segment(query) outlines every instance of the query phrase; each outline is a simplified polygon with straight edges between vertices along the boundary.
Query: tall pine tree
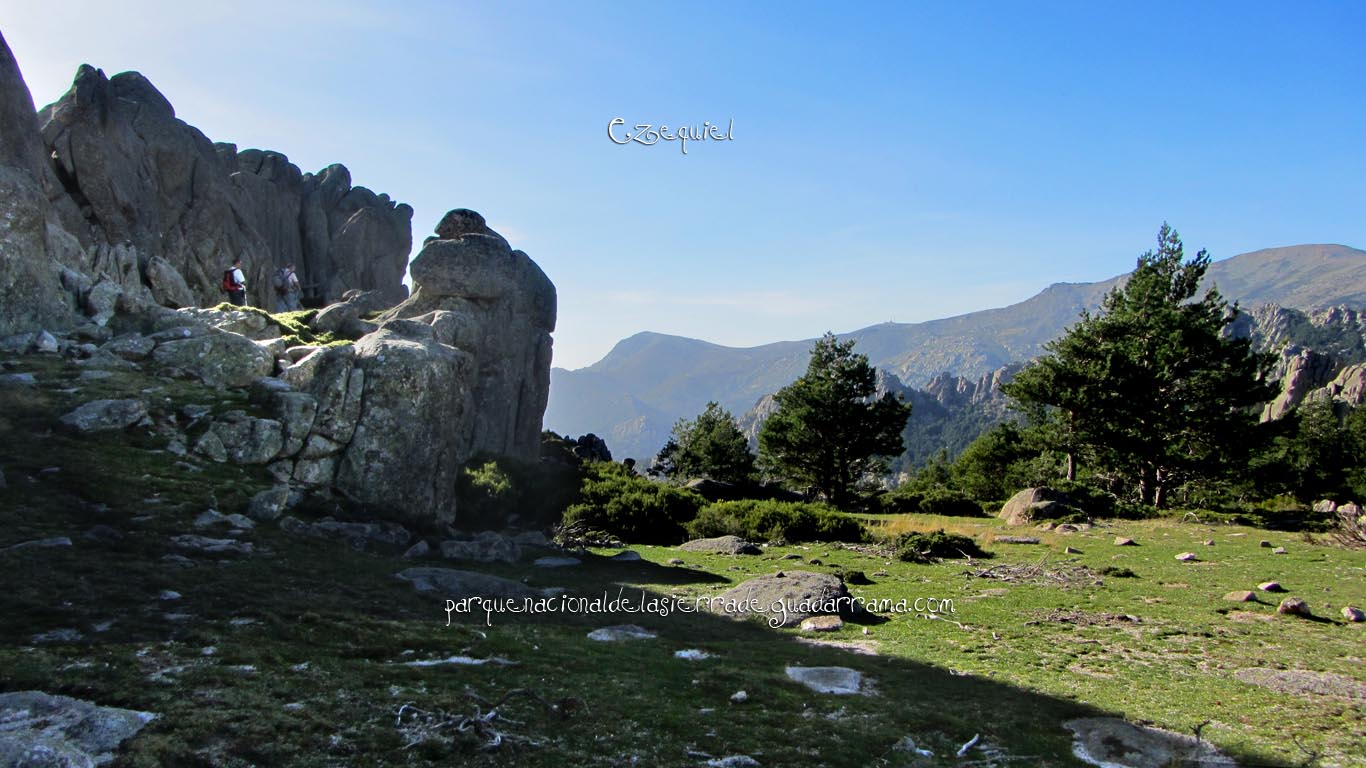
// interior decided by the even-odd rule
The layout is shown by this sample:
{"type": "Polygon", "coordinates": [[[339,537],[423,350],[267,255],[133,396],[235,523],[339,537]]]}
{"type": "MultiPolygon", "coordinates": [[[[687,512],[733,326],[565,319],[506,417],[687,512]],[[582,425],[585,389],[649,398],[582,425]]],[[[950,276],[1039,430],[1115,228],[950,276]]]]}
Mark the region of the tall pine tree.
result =
{"type": "Polygon", "coordinates": [[[843,504],[855,497],[857,484],[867,476],[886,472],[886,459],[900,454],[904,447],[901,434],[912,408],[890,392],[876,398],[876,372],[865,355],[853,352],[854,341],[841,342],[828,332],[813,348],[806,374],[774,395],[777,409],[764,423],[759,434],[760,462],[770,471],[798,487],[809,487],[833,504],[843,504]]]}
{"type": "Polygon", "coordinates": [[[1107,294],[1097,314],[1083,313],[1080,320],[1065,336],[1045,346],[1048,354],[1028,366],[1004,389],[1026,413],[1046,421],[1053,446],[1073,460],[1085,458],[1095,471],[1127,485],[1141,503],[1162,507],[1170,490],[1190,481],[1221,477],[1245,467],[1256,417],[1251,407],[1269,399],[1274,393],[1264,379],[1271,360],[1252,351],[1249,340],[1229,338],[1222,332],[1238,313],[1214,288],[1195,298],[1211,259],[1203,250],[1187,262],[1179,235],[1163,223],[1156,251],[1143,254],[1127,281],[1107,294]]]}

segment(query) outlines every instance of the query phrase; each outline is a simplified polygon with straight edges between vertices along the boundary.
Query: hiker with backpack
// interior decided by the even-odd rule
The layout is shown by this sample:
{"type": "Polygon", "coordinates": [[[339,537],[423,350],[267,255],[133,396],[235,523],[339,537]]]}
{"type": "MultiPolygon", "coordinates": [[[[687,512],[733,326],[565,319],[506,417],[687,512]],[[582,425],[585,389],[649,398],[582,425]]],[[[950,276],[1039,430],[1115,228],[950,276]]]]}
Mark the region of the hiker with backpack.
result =
{"type": "Polygon", "coordinates": [[[302,309],[300,298],[301,286],[293,262],[287,264],[275,273],[273,284],[276,294],[276,312],[298,311],[302,309]]]}
{"type": "Polygon", "coordinates": [[[228,295],[230,303],[239,306],[246,306],[246,280],[242,265],[242,259],[238,256],[232,263],[231,269],[225,270],[223,277],[222,288],[228,295]]]}

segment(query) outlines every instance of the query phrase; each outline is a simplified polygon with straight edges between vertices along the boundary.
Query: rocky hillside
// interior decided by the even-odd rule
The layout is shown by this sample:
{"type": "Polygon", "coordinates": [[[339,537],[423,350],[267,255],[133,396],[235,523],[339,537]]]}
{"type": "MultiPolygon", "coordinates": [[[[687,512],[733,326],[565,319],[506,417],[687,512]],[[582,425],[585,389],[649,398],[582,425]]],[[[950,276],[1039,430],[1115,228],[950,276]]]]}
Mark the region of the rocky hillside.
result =
{"type": "Polygon", "coordinates": [[[169,307],[217,304],[224,299],[220,278],[235,256],[244,259],[252,305],[273,307],[269,276],[282,264],[295,262],[309,297],[320,303],[337,299],[350,288],[378,292],[392,305],[408,295],[402,281],[411,247],[411,208],[353,183],[345,166],[335,165],[306,175],[283,154],[210,141],[201,131],[177,118],[170,102],[144,76],[132,71],[108,77],[96,68],[82,65],[66,95],[37,111],[15,60],[0,37],[0,205],[9,224],[2,235],[6,261],[0,264],[0,298],[6,306],[0,334],[36,327],[70,327],[91,296],[117,293],[169,307]]]}
{"type": "MultiPolygon", "coordinates": [[[[659,449],[677,418],[694,416],[712,399],[740,415],[763,398],[803,373],[812,340],[782,342],[750,348],[730,348],[697,340],[646,332],[625,339],[597,364],[578,370],[553,369],[547,428],[569,433],[593,432],[606,437],[615,455],[648,456],[659,449]]],[[[1120,276],[1098,283],[1056,284],[1019,304],[918,324],[885,323],[839,336],[858,341],[857,350],[911,387],[926,388],[943,372],[974,382],[1008,365],[1030,359],[1043,352],[1043,344],[1061,334],[1084,309],[1095,309],[1105,294],[1125,278],[1120,276]]],[[[1249,308],[1265,302],[1320,314],[1337,305],[1366,305],[1366,252],[1342,246],[1307,245],[1250,252],[1212,264],[1206,282],[1249,308]]]]}

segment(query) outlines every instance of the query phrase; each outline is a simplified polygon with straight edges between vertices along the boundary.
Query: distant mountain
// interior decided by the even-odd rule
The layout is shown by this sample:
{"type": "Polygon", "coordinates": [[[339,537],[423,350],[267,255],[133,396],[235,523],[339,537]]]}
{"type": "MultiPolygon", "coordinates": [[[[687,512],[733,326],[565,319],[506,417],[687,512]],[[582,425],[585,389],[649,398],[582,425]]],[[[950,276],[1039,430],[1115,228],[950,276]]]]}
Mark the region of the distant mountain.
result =
{"type": "MultiPolygon", "coordinates": [[[[623,339],[601,361],[580,370],[553,369],[545,428],[574,435],[592,432],[605,438],[614,455],[646,461],[662,446],[676,420],[697,415],[713,399],[739,416],[804,372],[813,340],[787,341],[748,348],[732,348],[688,338],[645,332],[623,339]]],[[[857,350],[911,387],[925,388],[938,373],[949,372],[968,379],[979,379],[1004,366],[1038,356],[1046,342],[1061,335],[1083,310],[1098,308],[1103,296],[1127,277],[1122,275],[1098,283],[1057,283],[1022,303],[914,324],[885,323],[839,335],[857,341],[857,350]]],[[[1339,305],[1366,306],[1366,252],[1341,245],[1303,245],[1255,251],[1212,263],[1205,282],[1248,308],[1268,303],[1304,310],[1317,310],[1339,305]]]]}

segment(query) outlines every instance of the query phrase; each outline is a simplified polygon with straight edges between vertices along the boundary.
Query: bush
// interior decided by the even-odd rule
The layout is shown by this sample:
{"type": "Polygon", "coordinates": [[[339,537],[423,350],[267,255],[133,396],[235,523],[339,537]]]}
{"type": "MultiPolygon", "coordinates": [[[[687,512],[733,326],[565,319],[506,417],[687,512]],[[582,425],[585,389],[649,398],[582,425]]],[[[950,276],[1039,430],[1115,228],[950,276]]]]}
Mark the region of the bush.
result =
{"type": "Polygon", "coordinates": [[[882,512],[901,514],[914,513],[950,516],[981,517],[985,514],[981,506],[966,495],[941,485],[926,487],[914,488],[903,486],[881,497],[882,512]]]}
{"type": "Polygon", "coordinates": [[[462,471],[457,482],[457,521],[464,528],[501,528],[513,523],[525,527],[547,526],[558,520],[568,506],[578,498],[580,480],[578,467],[545,463],[526,463],[504,457],[480,455],[473,458],[462,471]]]}
{"type": "Polygon", "coordinates": [[[942,558],[990,557],[989,553],[981,549],[973,539],[962,535],[949,533],[940,528],[929,533],[916,532],[904,534],[897,541],[897,559],[908,562],[932,562],[942,558]]]}
{"type": "Polygon", "coordinates": [[[863,528],[859,521],[822,504],[765,500],[739,500],[714,503],[703,509],[688,526],[688,535],[698,538],[733,535],[756,541],[779,541],[791,543],[810,541],[835,541],[857,543],[864,541],[866,536],[863,528]]]}
{"type": "Polygon", "coordinates": [[[609,534],[627,542],[654,544],[677,544],[685,539],[685,524],[693,520],[704,503],[703,499],[692,492],[639,477],[623,465],[599,462],[587,466],[585,476],[579,492],[580,501],[564,511],[563,524],[567,527],[577,527],[609,534]]]}

